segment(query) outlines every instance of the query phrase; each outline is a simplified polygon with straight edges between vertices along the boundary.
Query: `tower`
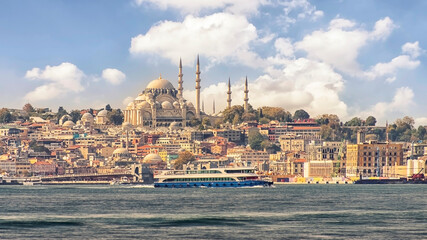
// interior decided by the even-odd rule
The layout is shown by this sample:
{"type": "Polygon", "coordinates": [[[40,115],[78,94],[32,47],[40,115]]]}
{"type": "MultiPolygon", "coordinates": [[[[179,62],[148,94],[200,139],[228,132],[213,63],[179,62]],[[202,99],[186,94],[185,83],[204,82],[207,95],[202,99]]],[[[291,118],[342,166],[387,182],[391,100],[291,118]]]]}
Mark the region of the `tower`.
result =
{"type": "Polygon", "coordinates": [[[202,100],[202,112],[206,112],[204,110],[204,100],[202,100]]]}
{"type": "Polygon", "coordinates": [[[245,82],[244,97],[244,111],[247,112],[248,112],[248,99],[249,101],[248,95],[249,89],[248,91],[248,86],[247,75],[246,78],[245,82]]]}
{"type": "Polygon", "coordinates": [[[183,82],[182,77],[183,77],[182,68],[182,62],[180,57],[179,69],[179,73],[178,78],[179,76],[178,83],[178,98],[182,98],[183,96],[183,84],[182,86],[183,82]]]}
{"type": "Polygon", "coordinates": [[[227,108],[231,108],[231,100],[232,102],[231,95],[232,91],[231,90],[230,77],[228,83],[227,99],[227,108]]]}
{"type": "Polygon", "coordinates": [[[215,114],[215,99],[213,99],[213,114],[215,114]]]}
{"type": "Polygon", "coordinates": [[[201,81],[200,76],[200,71],[199,58],[199,54],[197,57],[196,74],[196,88],[195,86],[196,92],[196,118],[200,119],[200,88],[201,90],[200,81],[201,81]]]}

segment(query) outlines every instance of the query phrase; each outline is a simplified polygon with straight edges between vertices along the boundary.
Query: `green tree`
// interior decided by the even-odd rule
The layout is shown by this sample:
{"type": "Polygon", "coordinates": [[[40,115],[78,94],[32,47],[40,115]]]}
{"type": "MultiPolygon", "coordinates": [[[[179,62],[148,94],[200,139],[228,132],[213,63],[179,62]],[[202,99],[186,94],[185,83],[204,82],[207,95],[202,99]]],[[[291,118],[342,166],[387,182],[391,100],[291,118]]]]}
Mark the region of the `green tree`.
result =
{"type": "Polygon", "coordinates": [[[200,124],[201,126],[201,122],[198,118],[194,117],[190,120],[190,126],[195,127],[199,126],[200,124]]]}
{"type": "Polygon", "coordinates": [[[419,126],[417,130],[417,135],[420,140],[424,140],[424,138],[427,132],[425,127],[423,126],[419,126]]]}
{"type": "Polygon", "coordinates": [[[361,118],[357,117],[352,118],[350,121],[348,121],[343,125],[348,126],[362,126],[362,122],[361,118]]]}
{"type": "Polygon", "coordinates": [[[111,104],[107,104],[105,107],[105,111],[106,109],[109,113],[110,112],[113,110],[110,105],[111,104]]]}
{"type": "Polygon", "coordinates": [[[251,149],[256,150],[263,150],[263,148],[261,144],[262,143],[264,139],[262,135],[257,131],[250,131],[248,137],[248,141],[251,148],[251,149]]]}
{"type": "Polygon", "coordinates": [[[333,131],[331,127],[328,125],[322,125],[320,130],[320,134],[323,141],[324,140],[328,141],[332,140],[332,135],[333,131]]]}
{"type": "Polygon", "coordinates": [[[73,122],[75,123],[80,120],[82,115],[81,116],[81,112],[78,110],[72,110],[69,115],[71,116],[73,122]]]}
{"type": "Polygon", "coordinates": [[[265,117],[271,120],[275,120],[288,122],[292,120],[292,118],[291,114],[280,107],[271,107],[265,106],[261,108],[263,117],[265,117]]]}
{"type": "Polygon", "coordinates": [[[206,129],[207,126],[211,126],[211,123],[209,118],[208,117],[205,117],[204,119],[203,117],[202,124],[206,129]]]}
{"type": "Polygon", "coordinates": [[[238,116],[237,118],[238,120],[236,124],[241,123],[242,120],[241,117],[244,113],[244,109],[243,106],[239,105],[235,105],[230,108],[225,109],[223,113],[223,119],[224,123],[234,123],[232,122],[236,119],[236,115],[238,116]]]}
{"type": "Polygon", "coordinates": [[[68,114],[66,110],[61,106],[58,108],[57,117],[57,119],[59,119],[64,115],[68,114]]]}
{"type": "Polygon", "coordinates": [[[14,118],[10,112],[7,108],[2,108],[0,111],[0,123],[9,123],[15,120],[14,119],[14,118]]]}
{"type": "Polygon", "coordinates": [[[301,120],[308,119],[310,118],[310,116],[305,110],[301,109],[300,110],[296,110],[295,114],[294,112],[293,120],[299,120],[297,119],[301,120]]]}
{"type": "Polygon", "coordinates": [[[375,117],[371,116],[368,116],[366,120],[365,121],[366,126],[375,126],[377,121],[375,117]]]}
{"type": "Polygon", "coordinates": [[[174,168],[177,169],[182,169],[184,164],[186,164],[190,162],[192,162],[196,160],[194,156],[191,152],[187,151],[185,151],[180,153],[177,159],[175,160],[174,164],[174,168]]]}
{"type": "Polygon", "coordinates": [[[120,109],[115,109],[110,112],[108,112],[107,117],[110,123],[114,124],[115,125],[121,125],[123,123],[124,119],[123,113],[122,113],[120,109]]]}
{"type": "Polygon", "coordinates": [[[264,118],[260,118],[259,121],[260,124],[267,124],[271,121],[267,118],[263,117],[264,118]]]}
{"type": "Polygon", "coordinates": [[[239,125],[237,124],[241,123],[241,119],[239,115],[235,114],[232,122],[233,125],[239,125]]]}
{"type": "Polygon", "coordinates": [[[35,110],[31,104],[29,103],[28,103],[23,106],[23,110],[28,113],[33,112],[35,112],[35,110]]]}
{"type": "Polygon", "coordinates": [[[242,120],[245,121],[250,121],[257,120],[256,115],[253,113],[251,113],[247,112],[249,113],[244,113],[242,117],[242,120]]]}

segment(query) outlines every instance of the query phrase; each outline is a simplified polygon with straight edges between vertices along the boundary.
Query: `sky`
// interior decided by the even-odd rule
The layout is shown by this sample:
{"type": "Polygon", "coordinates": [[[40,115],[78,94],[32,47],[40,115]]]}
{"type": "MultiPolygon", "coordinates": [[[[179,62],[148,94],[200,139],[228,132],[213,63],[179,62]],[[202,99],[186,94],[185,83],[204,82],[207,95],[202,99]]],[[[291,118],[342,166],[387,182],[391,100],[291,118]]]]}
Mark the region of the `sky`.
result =
{"type": "Polygon", "coordinates": [[[195,66],[197,55],[201,56],[201,96],[206,113],[212,113],[214,99],[217,112],[226,106],[227,81],[231,80],[233,105],[243,103],[244,78],[249,78],[249,103],[255,108],[266,106],[282,107],[291,113],[303,108],[313,117],[323,114],[337,114],[343,122],[356,117],[375,116],[380,124],[407,116],[413,117],[418,125],[427,125],[427,72],[426,68],[427,52],[427,1],[375,0],[325,0],[319,1],[295,0],[122,0],[62,1],[58,0],[2,0],[0,7],[0,107],[21,108],[27,102],[36,107],[47,107],[55,111],[61,106],[68,110],[90,108],[101,108],[108,104],[115,108],[124,109],[128,103],[144,90],[147,84],[160,75],[177,87],[179,58],[183,62],[184,98],[195,103],[195,66]]]}

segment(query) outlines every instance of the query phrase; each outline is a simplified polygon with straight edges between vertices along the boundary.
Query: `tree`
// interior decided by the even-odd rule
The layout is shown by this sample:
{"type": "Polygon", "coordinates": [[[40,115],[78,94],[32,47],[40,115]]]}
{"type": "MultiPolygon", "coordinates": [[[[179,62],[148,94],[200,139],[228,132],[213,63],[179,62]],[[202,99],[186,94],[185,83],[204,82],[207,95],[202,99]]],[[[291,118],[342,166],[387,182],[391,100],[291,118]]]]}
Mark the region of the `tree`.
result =
{"type": "Polygon", "coordinates": [[[57,119],[59,119],[64,115],[68,114],[66,110],[61,106],[58,108],[57,117],[57,119]]]}
{"type": "Polygon", "coordinates": [[[362,126],[362,121],[359,117],[355,117],[353,118],[349,121],[348,121],[343,125],[348,126],[362,126]]]}
{"type": "Polygon", "coordinates": [[[73,122],[75,123],[80,120],[82,115],[81,116],[81,112],[78,110],[72,110],[69,115],[71,116],[73,122]]]}
{"type": "Polygon", "coordinates": [[[122,113],[120,109],[115,109],[110,112],[108,112],[107,117],[110,123],[114,124],[115,125],[121,125],[123,123],[124,119],[123,113],[122,113]]]}
{"type": "Polygon", "coordinates": [[[372,116],[368,116],[365,122],[366,126],[375,126],[376,122],[377,122],[376,118],[372,116]]]}
{"type": "Polygon", "coordinates": [[[111,106],[109,105],[111,104],[107,104],[105,107],[105,111],[106,110],[109,112],[113,111],[112,110],[111,106]]]}
{"type": "Polygon", "coordinates": [[[320,133],[322,140],[332,140],[332,132],[333,132],[332,128],[328,125],[322,125],[320,131],[320,133]]]}
{"type": "Polygon", "coordinates": [[[251,148],[251,149],[256,150],[263,150],[263,148],[261,144],[262,143],[264,139],[262,135],[257,131],[251,131],[250,133],[249,131],[248,141],[251,148]]]}
{"type": "Polygon", "coordinates": [[[235,114],[232,122],[233,125],[238,125],[241,121],[241,119],[239,115],[235,114]]]}
{"type": "Polygon", "coordinates": [[[14,118],[7,108],[2,108],[0,111],[0,123],[9,123],[13,121],[14,119],[14,118]]]}
{"type": "Polygon", "coordinates": [[[236,124],[241,123],[242,120],[241,117],[244,113],[244,109],[243,106],[239,105],[235,105],[230,108],[225,109],[223,113],[223,122],[226,123],[233,123],[233,122],[236,118],[236,124]],[[236,117],[237,114],[237,119],[236,117]]]}
{"type": "Polygon", "coordinates": [[[190,126],[195,127],[201,125],[201,122],[198,118],[194,117],[190,120],[190,126]]]}
{"type": "Polygon", "coordinates": [[[194,156],[191,152],[187,151],[185,151],[180,153],[177,159],[175,160],[174,167],[176,169],[182,169],[184,164],[186,164],[190,162],[192,162],[196,160],[194,156]]]}
{"type": "Polygon", "coordinates": [[[255,114],[253,113],[244,113],[242,117],[242,120],[247,121],[252,121],[257,119],[255,114]]]}
{"type": "Polygon", "coordinates": [[[419,126],[417,130],[417,137],[421,140],[423,140],[427,132],[425,127],[421,126],[419,126]]]}
{"type": "Polygon", "coordinates": [[[35,110],[31,104],[29,103],[28,103],[23,106],[23,110],[28,113],[33,112],[35,112],[35,110]]]}
{"type": "Polygon", "coordinates": [[[267,124],[271,121],[267,118],[263,117],[264,118],[260,118],[259,121],[260,124],[267,124]]]}
{"type": "MultiPolygon", "coordinates": [[[[263,117],[265,117],[271,120],[283,121],[288,122],[292,120],[291,114],[280,107],[269,107],[265,106],[261,108],[263,117]]],[[[261,113],[260,116],[261,118],[261,113]]]]}
{"type": "Polygon", "coordinates": [[[300,110],[296,110],[295,114],[294,112],[293,120],[300,120],[309,119],[310,117],[310,116],[305,110],[301,109],[300,110]]]}

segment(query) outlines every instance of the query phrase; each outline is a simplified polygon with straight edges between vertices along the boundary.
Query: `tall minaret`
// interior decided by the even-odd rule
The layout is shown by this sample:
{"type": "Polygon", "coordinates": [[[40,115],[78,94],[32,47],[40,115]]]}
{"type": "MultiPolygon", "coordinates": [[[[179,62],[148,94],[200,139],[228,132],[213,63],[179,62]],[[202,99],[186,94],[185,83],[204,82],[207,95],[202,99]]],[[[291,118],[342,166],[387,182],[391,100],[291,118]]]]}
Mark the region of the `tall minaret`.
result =
{"type": "Polygon", "coordinates": [[[215,99],[213,99],[213,114],[215,114],[215,99]]]}
{"type": "Polygon", "coordinates": [[[200,72],[199,55],[197,57],[196,74],[196,88],[195,86],[196,92],[196,118],[200,119],[200,90],[201,88],[200,83],[201,79],[200,78],[200,72]]]}
{"type": "Polygon", "coordinates": [[[202,112],[204,112],[204,100],[202,100],[202,112]]]}
{"type": "Polygon", "coordinates": [[[182,68],[182,62],[180,57],[179,69],[179,73],[178,78],[179,76],[178,83],[178,98],[182,98],[183,96],[183,84],[182,86],[183,82],[182,77],[183,77],[182,68]]]}
{"type": "Polygon", "coordinates": [[[228,83],[228,87],[227,96],[228,94],[227,99],[227,108],[231,108],[231,100],[232,102],[231,95],[232,91],[231,90],[230,77],[228,83]]]}
{"type": "Polygon", "coordinates": [[[245,82],[244,97],[244,111],[247,112],[248,112],[248,99],[249,101],[248,95],[249,89],[248,91],[248,86],[247,75],[246,78],[245,82]]]}

